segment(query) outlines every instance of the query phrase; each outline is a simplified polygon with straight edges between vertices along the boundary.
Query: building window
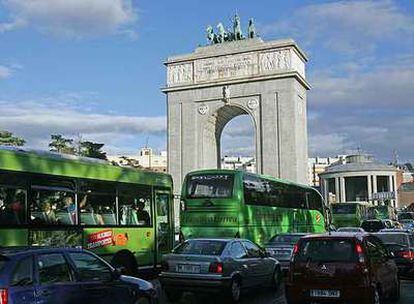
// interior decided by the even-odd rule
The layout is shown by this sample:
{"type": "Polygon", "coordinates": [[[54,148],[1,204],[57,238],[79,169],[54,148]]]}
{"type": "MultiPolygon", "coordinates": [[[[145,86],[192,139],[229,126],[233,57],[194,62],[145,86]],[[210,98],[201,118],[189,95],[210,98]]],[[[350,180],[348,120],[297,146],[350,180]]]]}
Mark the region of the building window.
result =
{"type": "Polygon", "coordinates": [[[355,177],[345,177],[346,202],[347,201],[368,201],[368,189],[367,180],[366,176],[357,176],[355,177]]]}

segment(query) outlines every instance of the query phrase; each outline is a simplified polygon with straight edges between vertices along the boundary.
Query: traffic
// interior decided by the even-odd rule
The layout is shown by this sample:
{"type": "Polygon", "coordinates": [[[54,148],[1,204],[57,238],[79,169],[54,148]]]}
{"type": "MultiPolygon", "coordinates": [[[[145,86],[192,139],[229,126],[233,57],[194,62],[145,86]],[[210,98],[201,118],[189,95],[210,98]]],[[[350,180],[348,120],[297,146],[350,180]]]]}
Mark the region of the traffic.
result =
{"type": "Polygon", "coordinates": [[[338,203],[327,206],[318,191],[311,187],[272,177],[231,170],[204,170],[191,172],[185,177],[178,210],[180,221],[179,227],[175,226],[173,187],[171,177],[167,174],[117,167],[92,159],[1,148],[0,153],[0,304],[41,303],[139,303],[196,303],[212,300],[225,303],[250,303],[256,294],[257,303],[377,303],[406,301],[414,274],[414,214],[385,206],[375,206],[367,202],[338,203]]]}

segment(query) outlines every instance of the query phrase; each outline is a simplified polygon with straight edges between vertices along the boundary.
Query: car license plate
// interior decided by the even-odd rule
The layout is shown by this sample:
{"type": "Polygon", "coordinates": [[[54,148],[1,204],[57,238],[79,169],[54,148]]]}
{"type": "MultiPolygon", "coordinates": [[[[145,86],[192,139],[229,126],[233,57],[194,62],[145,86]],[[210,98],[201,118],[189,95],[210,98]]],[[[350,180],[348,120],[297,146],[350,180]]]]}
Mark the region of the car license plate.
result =
{"type": "Polygon", "coordinates": [[[310,296],[312,297],[329,298],[339,298],[340,296],[340,291],[338,290],[311,290],[310,292],[310,296]]]}
{"type": "Polygon", "coordinates": [[[188,273],[200,273],[200,266],[198,265],[192,265],[181,264],[177,265],[177,272],[188,273]]]}

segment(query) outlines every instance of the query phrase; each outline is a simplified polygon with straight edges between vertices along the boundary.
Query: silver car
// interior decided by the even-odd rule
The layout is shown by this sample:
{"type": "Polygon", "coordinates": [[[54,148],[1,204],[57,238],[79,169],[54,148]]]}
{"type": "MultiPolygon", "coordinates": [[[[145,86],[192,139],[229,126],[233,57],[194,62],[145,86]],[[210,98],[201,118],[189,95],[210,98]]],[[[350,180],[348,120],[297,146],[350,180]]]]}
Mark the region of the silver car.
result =
{"type": "Polygon", "coordinates": [[[284,233],[273,236],[265,246],[266,251],[273,257],[279,261],[282,271],[286,271],[289,269],[290,261],[293,251],[294,246],[301,237],[307,235],[306,233],[284,233]]]}
{"type": "Polygon", "coordinates": [[[164,256],[162,266],[163,270],[159,277],[162,286],[168,299],[173,302],[179,301],[184,291],[211,292],[225,294],[229,302],[239,302],[242,289],[267,285],[275,289],[279,288],[281,277],[281,270],[278,261],[270,256],[262,249],[251,241],[243,239],[190,239],[179,245],[169,254],[164,256]]]}

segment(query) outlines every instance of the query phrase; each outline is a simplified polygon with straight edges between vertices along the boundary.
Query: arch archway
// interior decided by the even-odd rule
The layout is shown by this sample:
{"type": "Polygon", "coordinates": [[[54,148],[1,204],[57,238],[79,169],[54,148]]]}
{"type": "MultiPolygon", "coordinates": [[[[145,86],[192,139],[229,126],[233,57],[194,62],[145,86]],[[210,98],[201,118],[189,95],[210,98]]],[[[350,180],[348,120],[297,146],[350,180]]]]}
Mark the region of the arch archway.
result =
{"type": "Polygon", "coordinates": [[[228,104],[218,108],[215,112],[209,116],[205,123],[203,133],[203,138],[202,142],[203,146],[203,162],[206,168],[221,168],[221,139],[223,131],[230,121],[239,116],[248,115],[251,119],[254,131],[255,145],[256,155],[253,155],[257,158],[257,139],[256,133],[258,132],[254,116],[249,110],[240,105],[234,104],[228,104]]]}

